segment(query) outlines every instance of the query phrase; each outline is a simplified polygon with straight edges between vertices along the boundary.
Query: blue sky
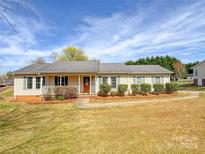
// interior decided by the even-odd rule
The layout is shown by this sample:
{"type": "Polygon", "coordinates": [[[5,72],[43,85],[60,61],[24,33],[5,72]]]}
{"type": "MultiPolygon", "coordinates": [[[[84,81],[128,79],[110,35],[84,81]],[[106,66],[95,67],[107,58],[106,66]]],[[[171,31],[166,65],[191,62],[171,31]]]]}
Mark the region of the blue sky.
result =
{"type": "Polygon", "coordinates": [[[27,65],[28,61],[37,57],[43,57],[49,62],[49,56],[50,52],[54,51],[60,54],[65,47],[70,46],[76,46],[83,49],[90,59],[98,59],[104,62],[124,62],[130,60],[135,60],[141,57],[161,55],[169,55],[174,56],[180,59],[185,63],[205,59],[205,1],[189,0],[35,0],[30,4],[35,10],[38,16],[34,16],[22,10],[17,14],[11,16],[15,17],[15,33],[3,19],[0,20],[0,72],[11,71],[27,65]]]}

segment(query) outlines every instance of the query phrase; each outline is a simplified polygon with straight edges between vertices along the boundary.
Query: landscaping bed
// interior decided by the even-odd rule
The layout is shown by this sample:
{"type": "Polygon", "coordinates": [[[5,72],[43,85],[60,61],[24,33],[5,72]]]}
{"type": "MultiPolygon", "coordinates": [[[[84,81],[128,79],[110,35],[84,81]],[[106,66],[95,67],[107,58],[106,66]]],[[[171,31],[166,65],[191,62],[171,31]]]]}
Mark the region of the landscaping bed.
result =
{"type": "Polygon", "coordinates": [[[27,103],[30,104],[59,104],[72,103],[76,103],[77,99],[77,98],[73,99],[65,100],[60,100],[46,101],[45,100],[39,101],[35,102],[37,101],[31,101],[27,103]]]}
{"type": "Polygon", "coordinates": [[[157,99],[161,99],[177,97],[181,97],[188,96],[188,93],[174,93],[170,94],[148,94],[146,95],[140,94],[133,96],[134,95],[118,96],[106,96],[108,97],[95,96],[90,98],[90,103],[106,103],[113,102],[130,101],[146,100],[157,99]]]}

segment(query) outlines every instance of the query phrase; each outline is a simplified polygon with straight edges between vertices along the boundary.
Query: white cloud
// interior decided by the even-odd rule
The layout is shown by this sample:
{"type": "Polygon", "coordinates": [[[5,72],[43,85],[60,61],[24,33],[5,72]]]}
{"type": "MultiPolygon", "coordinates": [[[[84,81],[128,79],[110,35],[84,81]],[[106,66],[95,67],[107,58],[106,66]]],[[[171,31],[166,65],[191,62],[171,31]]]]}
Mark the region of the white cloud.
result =
{"type": "MultiPolygon", "coordinates": [[[[77,38],[74,38],[78,41],[73,41],[74,44],[82,46],[90,57],[93,58],[101,59],[104,61],[125,61],[130,59],[134,59],[139,58],[135,55],[144,55],[149,56],[149,53],[154,53],[163,54],[169,50],[169,54],[183,58],[184,53],[190,51],[190,50],[196,54],[197,54],[196,48],[192,48],[192,46],[204,46],[205,36],[205,6],[202,2],[183,7],[173,10],[172,15],[155,19],[158,21],[151,20],[147,23],[149,17],[145,15],[151,14],[148,9],[146,12],[129,15],[130,14],[116,13],[113,14],[109,17],[102,18],[92,17],[88,17],[83,20],[85,24],[80,25],[78,29],[79,33],[77,38]],[[183,51],[180,51],[180,48],[183,48],[183,51]]],[[[205,58],[205,57],[198,57],[201,58],[205,58]]]]}
{"type": "Polygon", "coordinates": [[[168,54],[182,58],[185,61],[202,60],[205,56],[205,52],[201,53],[205,48],[204,41],[205,43],[205,2],[200,2],[186,6],[181,6],[175,9],[172,9],[172,12],[158,12],[152,16],[152,12],[154,10],[140,8],[144,11],[135,10],[130,14],[123,12],[115,12],[111,15],[105,17],[91,16],[83,18],[82,22],[83,24],[78,25],[75,30],[77,35],[71,37],[59,46],[54,43],[45,48],[47,50],[36,48],[39,44],[43,45],[38,36],[39,33],[49,34],[51,27],[40,21],[29,18],[18,18],[17,22],[16,33],[6,34],[0,30],[0,62],[7,61],[3,65],[3,67],[10,67],[15,66],[14,68],[23,66],[27,60],[40,56],[48,57],[51,51],[60,52],[68,45],[75,45],[83,48],[91,59],[99,59],[105,62],[121,62],[133,59],[133,60],[143,56],[158,55],[163,55],[168,54]]]}

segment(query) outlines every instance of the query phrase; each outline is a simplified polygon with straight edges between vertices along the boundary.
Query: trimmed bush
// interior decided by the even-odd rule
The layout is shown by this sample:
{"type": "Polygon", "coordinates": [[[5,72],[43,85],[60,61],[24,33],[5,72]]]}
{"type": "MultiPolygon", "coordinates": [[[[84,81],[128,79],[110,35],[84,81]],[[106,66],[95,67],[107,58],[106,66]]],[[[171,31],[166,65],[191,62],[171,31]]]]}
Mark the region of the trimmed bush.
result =
{"type": "Polygon", "coordinates": [[[77,98],[77,94],[78,92],[76,87],[71,87],[73,86],[69,87],[66,87],[65,90],[65,99],[72,99],[77,98]]]}
{"type": "Polygon", "coordinates": [[[143,83],[145,84],[141,84],[141,91],[145,94],[152,92],[151,91],[151,84],[143,83]]]}
{"type": "Polygon", "coordinates": [[[117,91],[111,91],[110,94],[110,96],[117,96],[118,95],[117,91]]]}
{"type": "Polygon", "coordinates": [[[99,96],[108,96],[108,94],[111,90],[111,85],[107,84],[100,84],[100,91],[98,93],[99,96]]]}
{"type": "Polygon", "coordinates": [[[141,85],[139,84],[132,84],[131,87],[133,96],[134,95],[139,94],[141,91],[141,85]]]}
{"type": "Polygon", "coordinates": [[[177,92],[177,91],[179,88],[179,84],[175,83],[166,83],[166,92],[168,93],[172,93],[177,92]]]}
{"type": "Polygon", "coordinates": [[[164,84],[154,84],[153,86],[155,94],[156,93],[163,93],[164,91],[164,84]]]}
{"type": "Polygon", "coordinates": [[[63,95],[63,91],[62,87],[55,87],[54,90],[55,99],[59,98],[58,97],[63,95]]]}
{"type": "Polygon", "coordinates": [[[126,84],[119,84],[118,87],[118,95],[123,96],[124,96],[126,91],[127,91],[128,87],[128,85],[126,84]]]}
{"type": "Polygon", "coordinates": [[[60,101],[66,100],[65,99],[65,97],[63,96],[58,96],[56,99],[60,101]]]}

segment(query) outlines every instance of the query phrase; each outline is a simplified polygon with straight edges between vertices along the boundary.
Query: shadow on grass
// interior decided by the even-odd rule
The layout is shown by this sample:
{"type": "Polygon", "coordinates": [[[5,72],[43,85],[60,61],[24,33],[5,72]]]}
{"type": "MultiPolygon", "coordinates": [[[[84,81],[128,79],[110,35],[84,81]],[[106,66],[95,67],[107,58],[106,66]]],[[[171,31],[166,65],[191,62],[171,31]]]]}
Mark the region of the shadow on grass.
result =
{"type": "Polygon", "coordinates": [[[16,106],[11,109],[10,109],[5,112],[1,113],[0,120],[0,135],[3,136],[4,134],[11,135],[14,133],[20,133],[24,134],[28,132],[32,132],[32,135],[24,140],[22,142],[6,146],[0,153],[6,153],[15,152],[19,150],[25,150],[24,147],[30,146],[32,147],[28,149],[30,150],[35,150],[34,146],[33,148],[33,142],[38,143],[39,140],[51,137],[52,136],[57,137],[52,134],[58,135],[56,134],[65,134],[64,130],[65,131],[67,136],[67,133],[70,137],[75,135],[79,133],[81,128],[86,127],[90,124],[82,125],[75,125],[71,127],[66,128],[66,130],[58,128],[62,125],[71,123],[76,120],[76,112],[71,110],[68,110],[64,112],[62,111],[56,111],[44,106],[33,106],[31,105],[27,106],[23,106],[23,108],[20,104],[20,106],[16,106]]]}

